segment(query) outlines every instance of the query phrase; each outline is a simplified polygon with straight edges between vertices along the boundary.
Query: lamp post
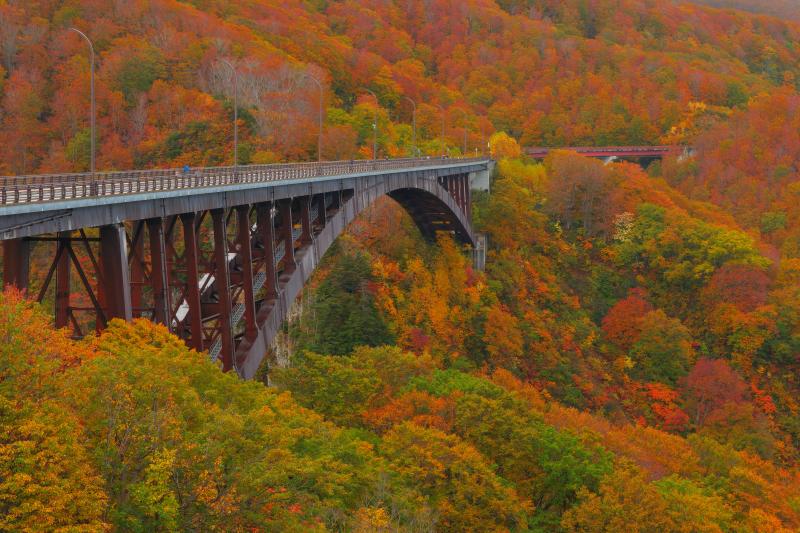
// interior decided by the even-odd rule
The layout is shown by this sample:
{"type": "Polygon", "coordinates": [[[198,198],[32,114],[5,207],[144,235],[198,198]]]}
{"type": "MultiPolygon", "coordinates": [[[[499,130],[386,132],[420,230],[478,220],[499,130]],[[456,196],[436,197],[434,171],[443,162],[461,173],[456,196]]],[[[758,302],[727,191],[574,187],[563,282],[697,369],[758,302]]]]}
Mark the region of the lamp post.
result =
{"type": "Polygon", "coordinates": [[[374,116],[373,129],[373,160],[377,160],[377,127],[378,111],[378,107],[380,106],[378,98],[374,92],[366,88],[362,88],[362,90],[370,94],[374,98],[376,103],[376,107],[374,116]]]}
{"type": "Polygon", "coordinates": [[[238,72],[231,62],[225,59],[221,59],[221,62],[227,66],[232,71],[234,87],[234,165],[234,181],[237,177],[238,163],[238,72]]]}
{"type": "Polygon", "coordinates": [[[91,143],[90,167],[92,179],[92,188],[95,188],[96,156],[96,113],[95,90],[95,53],[93,43],[85,33],[75,28],[68,29],[78,34],[85,40],[89,47],[90,55],[90,99],[91,97],[90,125],[91,143]]]}
{"type": "Polygon", "coordinates": [[[445,130],[445,121],[446,117],[445,115],[445,111],[443,107],[437,104],[436,107],[440,110],[441,114],[442,124],[441,136],[442,148],[442,157],[446,156],[445,130]]]}
{"type": "Polygon", "coordinates": [[[413,152],[415,157],[419,157],[419,151],[417,147],[417,137],[416,114],[416,105],[413,99],[407,96],[403,97],[412,104],[412,134],[413,152]]]}
{"type": "Polygon", "coordinates": [[[318,119],[319,123],[318,128],[318,143],[317,141],[318,162],[321,162],[322,134],[323,136],[323,121],[324,123],[323,115],[324,89],[322,83],[315,77],[307,72],[306,71],[306,76],[314,82],[318,86],[319,92],[319,115],[318,119]]]}

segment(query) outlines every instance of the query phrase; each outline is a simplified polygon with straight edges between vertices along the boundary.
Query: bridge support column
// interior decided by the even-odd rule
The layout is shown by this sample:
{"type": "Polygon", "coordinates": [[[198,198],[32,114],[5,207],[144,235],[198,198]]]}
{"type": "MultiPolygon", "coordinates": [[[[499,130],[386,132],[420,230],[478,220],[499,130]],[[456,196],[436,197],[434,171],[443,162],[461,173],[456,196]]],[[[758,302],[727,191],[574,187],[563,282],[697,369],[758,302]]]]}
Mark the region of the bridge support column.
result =
{"type": "Polygon", "coordinates": [[[281,218],[282,237],[284,244],[285,253],[283,258],[284,268],[284,272],[288,274],[292,273],[296,268],[294,253],[293,217],[292,214],[292,199],[286,199],[278,201],[278,206],[281,218]]]}
{"type": "Polygon", "coordinates": [[[183,228],[184,240],[184,259],[187,279],[186,294],[186,301],[189,308],[188,316],[191,339],[190,346],[199,352],[204,349],[202,322],[202,314],[199,283],[200,282],[198,264],[198,243],[196,233],[195,213],[186,213],[180,215],[183,228]]]}
{"type": "Polygon", "coordinates": [[[4,286],[7,287],[13,286],[22,291],[27,291],[29,285],[30,259],[31,242],[25,239],[18,238],[10,240],[3,241],[4,286]]]}
{"type": "Polygon", "coordinates": [[[107,319],[118,318],[128,321],[132,320],[132,311],[126,235],[124,226],[120,224],[100,226],[100,250],[102,270],[101,291],[107,311],[106,315],[107,319]]]}
{"type": "Polygon", "coordinates": [[[449,176],[448,179],[448,184],[447,189],[448,191],[455,201],[457,205],[460,205],[459,190],[457,182],[457,178],[454,176],[449,176]]]}
{"type": "Polygon", "coordinates": [[[230,289],[230,280],[228,264],[228,253],[226,219],[224,209],[213,209],[211,213],[213,222],[214,245],[215,283],[218,299],[218,318],[221,340],[221,351],[223,367],[223,371],[227,372],[233,368],[233,336],[231,320],[232,308],[230,289]]]}
{"type": "Polygon", "coordinates": [[[300,238],[300,243],[303,245],[307,245],[313,243],[312,227],[311,212],[310,205],[311,207],[312,196],[304,196],[300,198],[301,208],[301,222],[302,230],[300,238]]]}
{"type": "Polygon", "coordinates": [[[131,253],[129,259],[130,266],[131,300],[132,312],[134,317],[140,317],[142,312],[143,292],[143,288],[145,280],[144,265],[144,234],[145,221],[136,221],[133,227],[133,235],[131,241],[131,253]]]}
{"type": "Polygon", "coordinates": [[[272,205],[269,203],[261,203],[256,205],[257,215],[257,225],[263,244],[263,249],[266,276],[265,289],[265,298],[272,301],[278,297],[277,288],[277,281],[275,251],[274,222],[272,215],[272,205]]]}
{"type": "Polygon", "coordinates": [[[326,225],[327,220],[326,195],[327,194],[323,193],[318,196],[318,209],[316,222],[323,230],[326,225]]]}
{"type": "Polygon", "coordinates": [[[70,297],[71,293],[70,278],[70,255],[69,250],[71,246],[71,232],[60,232],[57,246],[55,262],[55,272],[56,280],[54,304],[55,326],[58,329],[63,328],[68,326],[71,311],[70,306],[70,297]]]}
{"type": "Polygon", "coordinates": [[[163,220],[159,218],[147,219],[147,224],[150,242],[151,270],[150,280],[152,286],[154,302],[154,312],[153,317],[154,321],[166,326],[171,330],[170,319],[170,306],[168,290],[169,286],[169,275],[167,262],[163,220]]]}
{"type": "Polygon", "coordinates": [[[468,179],[468,175],[463,175],[459,178],[461,185],[463,206],[461,207],[466,214],[471,221],[470,208],[470,191],[468,179]]]}
{"type": "Polygon", "coordinates": [[[245,322],[245,333],[246,339],[252,341],[255,337],[257,330],[255,312],[255,299],[253,277],[253,265],[250,223],[250,205],[236,206],[237,222],[237,228],[238,232],[237,239],[238,250],[242,266],[242,287],[244,294],[244,300],[245,310],[244,314],[245,322]]]}

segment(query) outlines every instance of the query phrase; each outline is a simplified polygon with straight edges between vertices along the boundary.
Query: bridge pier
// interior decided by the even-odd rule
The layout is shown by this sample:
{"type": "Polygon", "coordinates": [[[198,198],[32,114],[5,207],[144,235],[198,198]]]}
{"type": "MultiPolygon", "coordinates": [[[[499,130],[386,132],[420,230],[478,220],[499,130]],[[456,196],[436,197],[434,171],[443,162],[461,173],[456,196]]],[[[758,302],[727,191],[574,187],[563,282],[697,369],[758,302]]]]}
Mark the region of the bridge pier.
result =
{"type": "Polygon", "coordinates": [[[235,207],[237,214],[237,228],[238,232],[237,247],[237,251],[240,257],[242,268],[241,276],[244,295],[244,303],[245,335],[248,340],[252,340],[256,334],[255,297],[253,278],[253,262],[251,240],[250,205],[244,205],[235,207]]]}
{"type": "Polygon", "coordinates": [[[221,341],[221,356],[223,371],[230,371],[233,367],[233,335],[231,321],[232,308],[230,284],[226,218],[224,209],[213,209],[211,213],[213,223],[214,245],[214,277],[217,312],[217,318],[221,341]]]}
{"type": "Polygon", "coordinates": [[[144,254],[144,239],[143,235],[145,226],[145,221],[136,221],[133,225],[133,235],[130,242],[130,251],[129,260],[130,270],[131,298],[132,312],[134,317],[141,317],[143,310],[143,292],[145,281],[144,254]]]}
{"type": "Polygon", "coordinates": [[[22,238],[3,241],[4,265],[4,282],[7,286],[12,285],[24,292],[28,290],[30,273],[30,260],[31,244],[29,240],[22,238]]]}
{"type": "Polygon", "coordinates": [[[312,231],[311,206],[312,196],[304,196],[299,199],[301,207],[301,227],[302,229],[300,239],[300,245],[309,245],[312,241],[312,231]]]}
{"type": "MultiPolygon", "coordinates": [[[[70,263],[71,259],[69,253],[71,245],[71,232],[61,232],[59,236],[56,247],[56,256],[54,260],[55,266],[55,296],[54,303],[55,327],[58,329],[68,327],[71,313],[70,304],[71,289],[70,282],[70,263]]],[[[38,299],[41,303],[43,292],[38,299]]],[[[46,285],[42,287],[42,291],[46,290],[46,285]]]]}
{"type": "Polygon", "coordinates": [[[281,237],[284,244],[284,255],[282,259],[284,270],[287,274],[293,272],[296,266],[294,251],[293,220],[292,206],[293,200],[290,198],[278,201],[278,209],[280,213],[281,221],[281,237]]]}
{"type": "Polygon", "coordinates": [[[129,271],[128,266],[127,241],[124,224],[113,224],[100,227],[100,248],[102,277],[100,285],[106,310],[106,319],[118,318],[129,322],[132,318],[132,312],[129,271]]]}
{"type": "Polygon", "coordinates": [[[187,316],[189,323],[190,340],[189,345],[196,350],[200,351],[204,350],[204,343],[199,269],[198,264],[198,248],[199,244],[196,232],[196,217],[194,212],[180,214],[184,237],[184,261],[186,272],[186,304],[188,308],[187,316]]]}
{"type": "Polygon", "coordinates": [[[275,237],[273,213],[273,208],[271,203],[261,203],[256,205],[257,217],[257,227],[260,234],[263,250],[262,257],[265,267],[265,278],[264,296],[267,301],[275,300],[278,296],[277,287],[277,273],[275,251],[275,237]]]}
{"type": "Polygon", "coordinates": [[[151,260],[150,279],[153,293],[154,305],[153,320],[171,330],[171,308],[169,290],[167,256],[164,232],[163,218],[151,218],[146,221],[150,242],[150,254],[151,260]]]}

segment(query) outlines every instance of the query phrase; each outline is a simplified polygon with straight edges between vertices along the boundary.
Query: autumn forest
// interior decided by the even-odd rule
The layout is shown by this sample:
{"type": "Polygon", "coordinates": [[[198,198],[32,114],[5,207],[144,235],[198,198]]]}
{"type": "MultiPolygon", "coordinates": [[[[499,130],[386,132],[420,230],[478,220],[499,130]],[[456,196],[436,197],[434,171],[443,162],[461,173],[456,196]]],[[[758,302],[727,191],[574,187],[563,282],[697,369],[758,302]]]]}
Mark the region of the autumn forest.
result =
{"type": "MultiPolygon", "coordinates": [[[[0,0],[0,176],[84,172],[90,168],[89,51],[72,26],[90,35],[96,52],[97,169],[116,170],[233,165],[233,109],[236,104],[239,164],[361,159],[380,158],[487,155],[496,162],[489,192],[472,192],[471,223],[488,241],[484,270],[477,268],[469,251],[444,231],[431,243],[396,202],[384,197],[353,222],[323,258],[254,380],[243,381],[150,320],[113,321],[103,333],[79,339],[53,327],[52,309],[7,286],[0,303],[0,531],[563,532],[789,533],[800,529],[800,6],[796,1],[563,0],[0,0]],[[666,157],[605,161],[555,149],[541,161],[526,156],[525,147],[672,145],[682,149],[666,157]]],[[[41,274],[49,265],[34,253],[30,269],[41,274]]]]}

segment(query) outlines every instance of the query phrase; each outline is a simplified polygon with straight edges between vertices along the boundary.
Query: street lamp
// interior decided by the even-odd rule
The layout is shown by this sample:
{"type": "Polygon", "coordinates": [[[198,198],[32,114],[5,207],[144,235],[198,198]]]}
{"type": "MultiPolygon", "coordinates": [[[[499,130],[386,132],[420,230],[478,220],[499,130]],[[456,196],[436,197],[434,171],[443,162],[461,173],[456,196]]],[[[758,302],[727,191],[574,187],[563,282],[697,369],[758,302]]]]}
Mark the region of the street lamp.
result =
{"type": "Polygon", "coordinates": [[[373,129],[373,160],[377,160],[377,127],[378,113],[378,109],[380,105],[378,98],[374,92],[366,88],[362,88],[362,90],[370,94],[374,98],[376,103],[376,107],[374,116],[373,129]]]}
{"type": "Polygon", "coordinates": [[[419,151],[417,147],[417,137],[416,114],[416,105],[413,99],[407,96],[404,96],[405,99],[411,103],[413,108],[412,113],[412,140],[414,151],[414,155],[419,158],[419,151]]]}
{"type": "Polygon", "coordinates": [[[79,34],[88,44],[90,52],[90,77],[91,109],[90,113],[91,147],[90,166],[92,178],[92,185],[94,186],[96,167],[96,114],[95,91],[95,84],[94,79],[95,75],[95,54],[92,42],[86,34],[75,28],[69,28],[69,30],[79,34]]]}
{"type": "Polygon", "coordinates": [[[445,121],[446,117],[444,108],[437,104],[435,106],[441,111],[442,125],[441,137],[442,147],[442,157],[446,156],[445,132],[445,121]]]}
{"type": "Polygon", "coordinates": [[[321,153],[323,130],[323,113],[324,93],[324,89],[322,83],[315,77],[307,72],[304,74],[310,79],[318,86],[319,90],[319,115],[318,148],[318,162],[321,162],[321,153]]]}
{"type": "Polygon", "coordinates": [[[236,179],[238,167],[238,72],[231,62],[225,59],[219,60],[228,67],[233,72],[234,94],[234,168],[234,180],[236,179]]]}

